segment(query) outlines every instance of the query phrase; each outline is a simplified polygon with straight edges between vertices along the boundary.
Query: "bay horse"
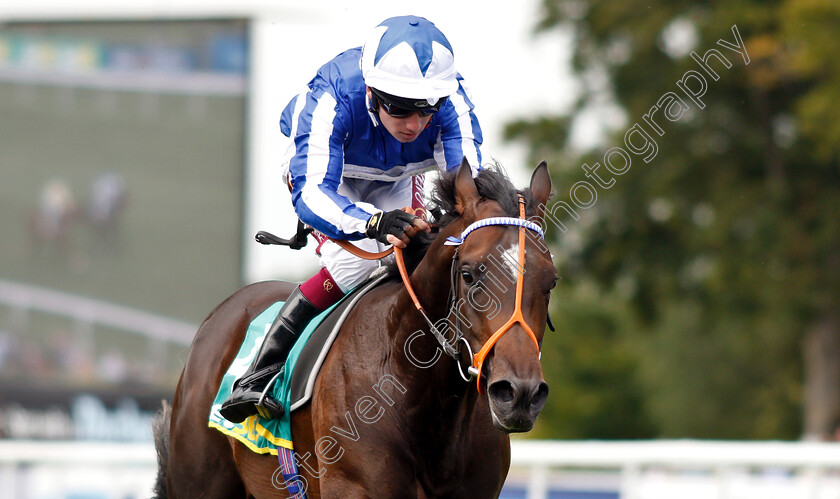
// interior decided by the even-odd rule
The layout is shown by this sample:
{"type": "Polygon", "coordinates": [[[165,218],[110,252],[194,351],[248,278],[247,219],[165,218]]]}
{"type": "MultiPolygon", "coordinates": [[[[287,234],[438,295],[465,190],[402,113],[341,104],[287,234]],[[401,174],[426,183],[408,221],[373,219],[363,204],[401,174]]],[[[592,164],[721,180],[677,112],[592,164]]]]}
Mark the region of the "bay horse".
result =
{"type": "MultiPolygon", "coordinates": [[[[291,414],[293,441],[307,498],[358,498],[498,497],[510,465],[510,433],[530,431],[547,398],[548,388],[542,374],[538,350],[546,327],[549,295],[558,277],[548,249],[537,233],[552,186],[544,161],[533,171],[529,188],[519,191],[496,169],[483,169],[474,179],[465,161],[455,173],[441,175],[432,201],[445,213],[438,221],[439,234],[415,236],[405,255],[418,254],[407,288],[398,278],[387,281],[365,294],[346,318],[318,376],[310,402],[291,414]],[[448,338],[429,323],[449,324],[448,338]],[[531,226],[506,225],[527,218],[531,226]]],[[[170,416],[166,407],[156,423],[156,440],[159,457],[157,496],[175,498],[290,497],[277,473],[278,461],[274,455],[258,454],[206,424],[213,400],[225,371],[235,357],[251,320],[273,303],[284,299],[296,285],[276,281],[251,284],[233,294],[210,313],[196,334],[174,396],[170,416]]]]}

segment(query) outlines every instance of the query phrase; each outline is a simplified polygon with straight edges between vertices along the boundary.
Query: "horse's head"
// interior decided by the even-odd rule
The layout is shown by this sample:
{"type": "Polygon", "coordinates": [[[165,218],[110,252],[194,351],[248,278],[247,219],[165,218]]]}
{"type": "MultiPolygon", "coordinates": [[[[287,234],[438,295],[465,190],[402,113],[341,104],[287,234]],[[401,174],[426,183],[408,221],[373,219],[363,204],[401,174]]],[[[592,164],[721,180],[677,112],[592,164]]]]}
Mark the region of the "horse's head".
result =
{"type": "Polygon", "coordinates": [[[542,226],[542,212],[550,195],[551,181],[544,161],[533,172],[529,189],[518,194],[505,178],[506,185],[482,185],[483,189],[492,188],[494,193],[480,192],[466,162],[459,168],[454,184],[455,210],[460,216],[452,232],[477,227],[464,236],[458,247],[453,268],[453,284],[458,290],[458,304],[455,308],[455,317],[463,322],[464,337],[474,354],[472,371],[478,376],[478,390],[487,392],[494,425],[505,432],[529,431],[546,401],[549,389],[542,375],[539,347],[542,341],[547,320],[549,293],[558,278],[549,251],[536,227],[530,224],[525,227],[511,224],[525,218],[542,226]],[[499,224],[482,226],[492,222],[499,224]]]}

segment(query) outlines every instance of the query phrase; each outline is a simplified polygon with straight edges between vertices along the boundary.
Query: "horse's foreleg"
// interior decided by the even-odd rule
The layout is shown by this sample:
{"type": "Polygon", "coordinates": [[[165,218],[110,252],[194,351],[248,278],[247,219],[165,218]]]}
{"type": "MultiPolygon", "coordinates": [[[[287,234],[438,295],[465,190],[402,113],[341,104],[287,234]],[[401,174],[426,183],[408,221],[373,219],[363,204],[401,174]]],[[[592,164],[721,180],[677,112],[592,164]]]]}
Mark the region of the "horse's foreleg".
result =
{"type": "Polygon", "coordinates": [[[321,480],[321,499],[361,499],[365,498],[398,499],[424,499],[428,497],[418,483],[400,466],[394,466],[376,477],[366,473],[367,477],[348,475],[331,469],[321,480]]]}

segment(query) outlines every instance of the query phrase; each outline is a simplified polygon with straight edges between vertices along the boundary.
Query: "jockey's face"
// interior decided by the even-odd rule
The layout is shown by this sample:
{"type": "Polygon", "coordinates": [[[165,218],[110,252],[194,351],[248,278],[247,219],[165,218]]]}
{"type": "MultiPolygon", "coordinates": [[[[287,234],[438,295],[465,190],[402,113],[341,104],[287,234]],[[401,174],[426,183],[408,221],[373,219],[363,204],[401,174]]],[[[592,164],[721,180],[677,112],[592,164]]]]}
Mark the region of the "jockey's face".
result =
{"type": "MultiPolygon", "coordinates": [[[[382,106],[379,106],[377,113],[381,123],[392,136],[402,143],[408,143],[414,141],[430,122],[432,115],[424,115],[419,111],[406,117],[398,118],[392,116],[386,112],[382,106]]],[[[372,97],[368,88],[368,99],[372,97]]]]}

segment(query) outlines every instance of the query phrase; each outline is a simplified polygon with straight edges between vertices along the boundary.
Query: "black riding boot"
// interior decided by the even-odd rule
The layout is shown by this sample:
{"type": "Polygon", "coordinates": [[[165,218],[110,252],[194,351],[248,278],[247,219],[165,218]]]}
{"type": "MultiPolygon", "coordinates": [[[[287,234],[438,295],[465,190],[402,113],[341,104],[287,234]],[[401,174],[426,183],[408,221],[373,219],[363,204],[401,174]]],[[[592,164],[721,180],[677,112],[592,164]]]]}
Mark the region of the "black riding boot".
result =
{"type": "Polygon", "coordinates": [[[231,393],[223,404],[220,410],[221,415],[230,422],[239,423],[251,415],[259,413],[264,418],[280,418],[284,412],[283,407],[268,395],[262,396],[269,382],[283,370],[287,356],[299,334],[309,321],[321,312],[301,293],[299,286],[292,293],[282,307],[268,332],[260,349],[248,370],[235,382],[231,393]]]}

